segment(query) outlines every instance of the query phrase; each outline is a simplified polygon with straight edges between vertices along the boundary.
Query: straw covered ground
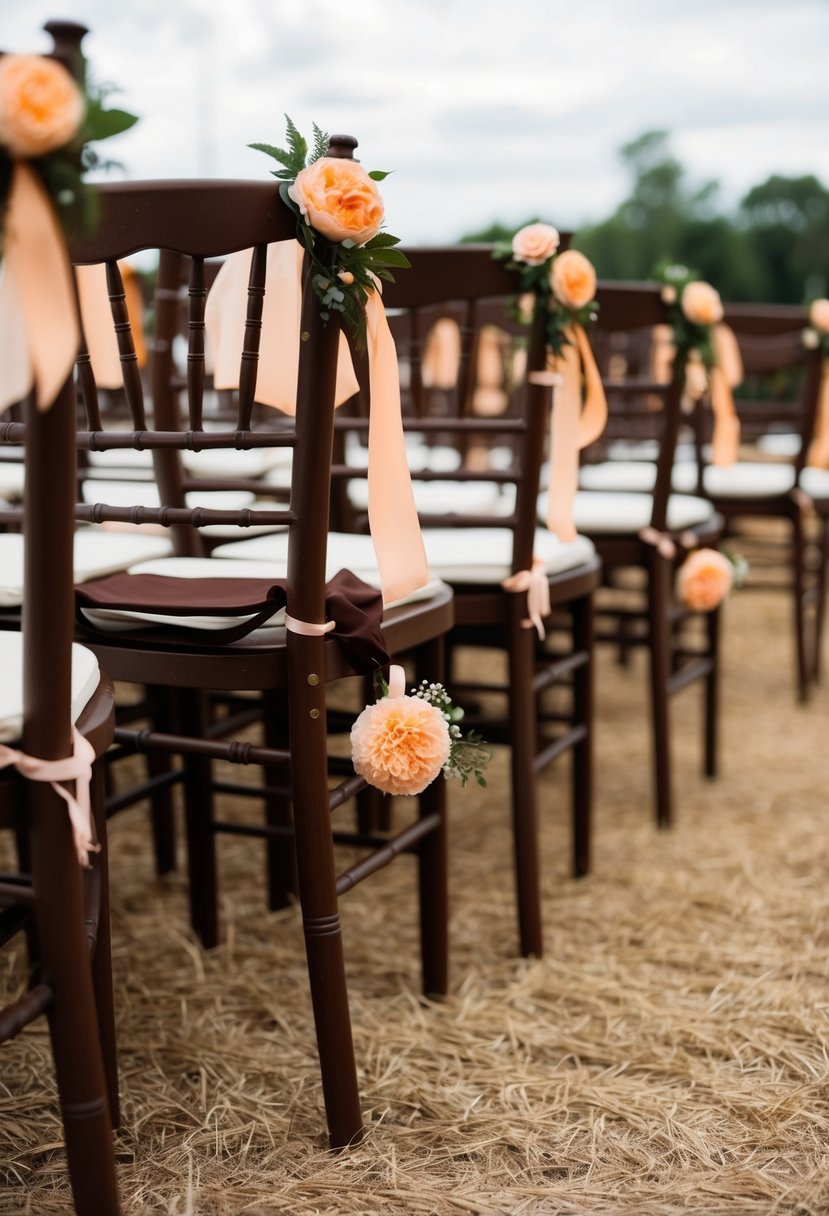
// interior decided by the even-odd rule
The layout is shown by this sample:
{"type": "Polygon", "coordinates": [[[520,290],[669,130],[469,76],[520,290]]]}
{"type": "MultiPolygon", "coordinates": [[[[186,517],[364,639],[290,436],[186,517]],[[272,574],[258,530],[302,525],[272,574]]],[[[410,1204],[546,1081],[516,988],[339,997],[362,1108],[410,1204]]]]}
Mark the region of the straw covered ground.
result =
{"type": "MultiPolygon", "coordinates": [[[[445,1004],[419,1000],[412,869],[401,861],[345,899],[344,916],[354,1027],[369,1132],[362,1146],[337,1156],[327,1154],[300,930],[296,913],[263,914],[261,852],[255,843],[222,841],[224,946],[207,957],[187,933],[184,880],[154,881],[143,811],[128,813],[112,824],[114,940],[124,1119],[117,1141],[124,1212],[188,1216],[356,1214],[598,1214],[815,1215],[829,1212],[829,846],[826,799],[828,687],[805,709],[794,706],[788,604],[783,597],[743,591],[727,607],[724,777],[710,784],[699,778],[699,695],[690,689],[674,704],[680,811],[675,829],[658,834],[650,817],[644,657],[624,671],[603,653],[600,666],[595,867],[588,880],[568,878],[567,764],[543,776],[546,954],[542,961],[517,959],[503,755],[496,757],[486,795],[452,793],[452,991],[445,1004]]],[[[35,1027],[3,1051],[0,1085],[0,1212],[43,1215],[70,1212],[45,1034],[35,1027]]],[[[3,958],[0,986],[15,984],[15,964],[3,958]]]]}

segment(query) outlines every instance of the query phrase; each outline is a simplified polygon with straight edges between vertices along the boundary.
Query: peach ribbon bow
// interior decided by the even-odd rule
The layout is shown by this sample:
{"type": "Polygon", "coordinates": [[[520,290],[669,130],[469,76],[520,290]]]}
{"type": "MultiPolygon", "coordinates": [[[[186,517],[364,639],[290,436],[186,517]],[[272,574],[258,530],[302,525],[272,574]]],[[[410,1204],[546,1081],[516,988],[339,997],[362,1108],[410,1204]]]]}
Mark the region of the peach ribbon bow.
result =
{"type": "Polygon", "coordinates": [[[5,233],[4,257],[0,278],[0,411],[25,398],[34,387],[37,408],[42,411],[50,408],[70,374],[79,345],[79,329],[70,262],[61,228],[51,202],[35,171],[24,161],[15,161],[4,219],[5,233]]]}
{"type": "MultiPolygon", "coordinates": [[[[404,598],[429,582],[429,571],[415,505],[403,434],[397,354],[379,291],[372,292],[365,304],[371,404],[368,439],[368,519],[385,603],[404,598]]],[[[269,245],[256,400],[295,415],[302,296],[301,275],[303,251],[296,241],[269,245]]],[[[238,388],[247,295],[249,252],[232,254],[220,271],[208,296],[205,319],[216,388],[238,388]]],[[[342,404],[359,389],[345,337],[340,335],[335,404],[342,404]]]]}
{"type": "Polygon", "coordinates": [[[90,794],[90,785],[95,752],[91,744],[73,727],[73,755],[61,759],[49,761],[32,757],[19,750],[0,745],[0,769],[13,766],[28,780],[48,782],[59,796],[66,802],[72,830],[75,849],[80,864],[85,867],[89,866],[89,853],[99,851],[93,840],[90,794]],[[76,795],[72,795],[59,782],[76,781],[76,795]]]}
{"type": "Polygon", "coordinates": [[[505,591],[516,593],[526,592],[528,617],[522,623],[524,628],[535,628],[540,640],[544,640],[545,636],[544,619],[550,615],[551,605],[549,581],[544,562],[540,559],[535,558],[530,569],[520,571],[504,579],[501,584],[505,591]]]}
{"type": "MultiPolygon", "coordinates": [[[[560,356],[549,354],[548,369],[561,377],[551,413],[551,447],[547,512],[547,527],[564,542],[573,541],[577,535],[573,519],[573,503],[578,483],[579,451],[597,439],[603,431],[607,420],[607,402],[600,374],[586,333],[580,325],[574,324],[564,330],[567,341],[560,356]]],[[[546,383],[543,373],[530,377],[534,383],[546,383]]]]}
{"type": "MultiPolygon", "coordinates": [[[[113,324],[106,279],[106,268],[104,264],[77,266],[75,270],[83,331],[96,384],[99,388],[116,389],[123,385],[120,355],[113,324]]],[[[147,352],[144,337],[144,302],[135,272],[126,262],[119,262],[133,343],[138,366],[146,366],[147,352]]]]}

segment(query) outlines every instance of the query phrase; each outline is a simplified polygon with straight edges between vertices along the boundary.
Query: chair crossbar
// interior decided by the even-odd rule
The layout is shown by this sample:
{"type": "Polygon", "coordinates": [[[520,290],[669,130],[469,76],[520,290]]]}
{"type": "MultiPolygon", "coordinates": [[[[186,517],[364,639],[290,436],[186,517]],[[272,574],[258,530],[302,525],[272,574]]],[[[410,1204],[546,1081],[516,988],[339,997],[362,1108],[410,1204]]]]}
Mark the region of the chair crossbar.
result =
{"type": "Polygon", "coordinates": [[[23,1029],[40,1016],[52,1005],[54,998],[53,990],[47,984],[38,984],[13,1003],[0,1011],[0,1043],[6,1042],[17,1036],[23,1029]]]}
{"type": "Polygon", "coordinates": [[[442,819],[437,813],[424,816],[398,834],[371,854],[342,873],[336,880],[336,889],[338,897],[354,887],[360,882],[388,865],[400,854],[410,851],[423,839],[440,828],[442,819]]]}

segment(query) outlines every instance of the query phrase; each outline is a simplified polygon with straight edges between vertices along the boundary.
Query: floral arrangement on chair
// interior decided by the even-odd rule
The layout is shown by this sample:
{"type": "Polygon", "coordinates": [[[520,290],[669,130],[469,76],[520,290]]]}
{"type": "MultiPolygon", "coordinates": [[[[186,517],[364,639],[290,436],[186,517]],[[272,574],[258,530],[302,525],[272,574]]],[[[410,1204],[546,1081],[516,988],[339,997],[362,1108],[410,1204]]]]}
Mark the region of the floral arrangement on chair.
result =
{"type": "Polygon", "coordinates": [[[829,299],[820,298],[812,301],[809,307],[808,314],[809,326],[803,331],[803,344],[809,349],[820,349],[824,358],[829,358],[829,299]]]}
{"type": "Polygon", "coordinates": [[[686,559],[677,573],[677,595],[684,606],[692,611],[705,612],[713,611],[724,601],[732,589],[743,585],[748,575],[748,564],[744,557],[734,554],[727,550],[721,551],[708,548],[694,550],[686,559]]]}
{"type": "Polygon", "coordinates": [[[464,787],[472,777],[481,788],[487,785],[483,771],[491,755],[477,731],[462,735],[459,723],[464,715],[463,710],[454,705],[442,684],[423,681],[406,696],[404,669],[393,664],[388,685],[380,674],[376,679],[380,696],[375,703],[366,707],[357,718],[351,730],[352,755],[355,771],[370,784],[389,795],[418,795],[440,775],[458,778],[464,787]]]}
{"type": "Polygon", "coordinates": [[[739,421],[734,407],[732,389],[741,383],[743,376],[742,362],[735,336],[727,325],[723,324],[724,310],[720,295],[712,285],[700,279],[685,265],[666,262],[657,267],[657,276],[661,284],[661,296],[668,309],[668,319],[672,329],[672,343],[676,355],[685,361],[685,387],[689,402],[695,403],[709,393],[714,416],[713,463],[720,466],[732,465],[737,457],[740,435],[739,421]]]}
{"type": "Polygon", "coordinates": [[[75,290],[63,232],[92,230],[96,219],[96,196],[83,185],[84,171],[103,164],[89,144],[128,130],[138,119],[124,110],[105,108],[106,91],[93,87],[85,78],[79,84],[62,64],[49,56],[8,54],[0,58],[0,231],[3,237],[4,272],[0,292],[0,330],[15,335],[0,374],[0,409],[25,398],[34,387],[38,409],[49,409],[69,375],[78,349],[79,335],[75,290]]]}
{"type": "Polygon", "coordinates": [[[384,204],[377,186],[389,173],[377,170],[368,172],[355,160],[328,156],[329,136],[313,123],[314,141],[312,149],[286,114],[286,149],[260,142],[248,145],[278,161],[281,168],[271,171],[280,182],[279,195],[297,217],[297,239],[307,251],[313,264],[313,286],[323,305],[323,319],[328,320],[331,312],[340,312],[355,337],[365,335],[365,302],[377,286],[377,280],[394,281],[391,268],[406,268],[410,264],[402,252],[394,248],[401,239],[381,230],[384,218],[384,204]]]}
{"type": "Polygon", "coordinates": [[[819,297],[810,303],[808,315],[809,324],[803,331],[802,340],[805,347],[810,350],[820,350],[822,358],[822,364],[818,404],[815,421],[814,433],[807,460],[808,465],[824,469],[829,468],[829,299],[819,297]]]}

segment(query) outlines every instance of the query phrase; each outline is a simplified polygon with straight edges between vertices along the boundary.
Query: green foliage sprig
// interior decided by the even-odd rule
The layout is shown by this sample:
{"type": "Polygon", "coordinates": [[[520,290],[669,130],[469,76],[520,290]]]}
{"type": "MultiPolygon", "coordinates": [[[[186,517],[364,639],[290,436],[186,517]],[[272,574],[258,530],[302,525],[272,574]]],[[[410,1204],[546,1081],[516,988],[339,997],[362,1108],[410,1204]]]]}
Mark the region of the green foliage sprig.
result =
{"type": "MultiPolygon", "coordinates": [[[[393,269],[410,267],[409,259],[396,247],[401,239],[383,230],[361,246],[348,239],[338,242],[332,241],[311,226],[290,194],[290,188],[302,170],[328,154],[329,135],[312,123],[314,139],[312,147],[286,113],[286,148],[264,143],[253,143],[248,146],[275,159],[280,167],[271,172],[279,182],[279,193],[284,203],[296,216],[298,241],[308,253],[311,263],[312,285],[323,306],[321,316],[327,322],[333,312],[340,315],[360,348],[365,342],[365,303],[370,293],[377,289],[377,279],[394,283],[393,269]]],[[[389,173],[375,169],[367,174],[375,182],[383,181],[389,173]]]]}
{"type": "Polygon", "coordinates": [[[663,260],[655,267],[654,276],[661,285],[662,298],[667,307],[668,321],[673,330],[673,339],[678,355],[684,359],[695,351],[706,368],[710,369],[717,363],[712,334],[712,326],[694,324],[687,317],[682,306],[682,294],[688,284],[699,280],[699,275],[683,264],[663,260]]]}
{"type": "Polygon", "coordinates": [[[443,684],[424,681],[411,689],[411,694],[438,709],[447,724],[450,740],[449,758],[443,770],[445,776],[457,778],[464,787],[472,778],[482,789],[487,786],[484,770],[492,755],[481,735],[473,730],[462,735],[460,724],[464,716],[464,710],[453,703],[443,684]]]}

